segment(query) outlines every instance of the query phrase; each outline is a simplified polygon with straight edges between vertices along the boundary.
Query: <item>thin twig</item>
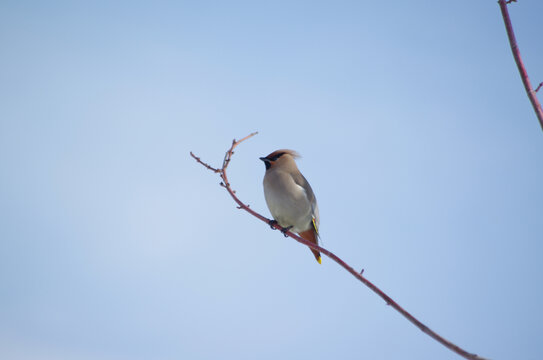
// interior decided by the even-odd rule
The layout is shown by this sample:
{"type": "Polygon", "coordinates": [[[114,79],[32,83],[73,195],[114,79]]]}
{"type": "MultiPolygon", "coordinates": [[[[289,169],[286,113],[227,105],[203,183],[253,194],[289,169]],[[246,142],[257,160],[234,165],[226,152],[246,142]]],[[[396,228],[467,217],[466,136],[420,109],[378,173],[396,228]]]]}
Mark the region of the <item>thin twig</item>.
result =
{"type": "Polygon", "coordinates": [[[524,86],[529,99],[533,107],[542,129],[543,131],[543,109],[536,95],[537,90],[533,90],[531,83],[521,57],[513,29],[507,6],[511,1],[499,0],[498,2],[500,7],[507,33],[512,52],[516,63],[524,86]]]}
{"type": "Polygon", "coordinates": [[[201,164],[208,169],[216,173],[220,173],[221,171],[221,169],[216,169],[212,167],[206,163],[205,163],[198,157],[193,154],[191,150],[190,154],[197,162],[201,164]]]}
{"type": "MultiPolygon", "coordinates": [[[[340,258],[330,251],[304,239],[290,231],[285,231],[286,235],[311,248],[320,252],[336,262],[383,299],[383,300],[425,333],[446,347],[464,358],[472,360],[486,360],[476,354],[470,353],[442,337],[429,328],[404,309],[390,297],[362,275],[365,269],[358,272],[340,258]]],[[[238,141],[234,139],[230,148],[226,153],[221,169],[216,169],[203,162],[191,152],[190,155],[199,163],[205,167],[219,174],[222,180],[221,186],[225,187],[231,196],[238,205],[237,208],[245,210],[262,221],[276,229],[280,230],[284,229],[280,225],[271,222],[271,220],[252,210],[237,197],[228,180],[226,171],[229,164],[234,153],[234,148],[238,146],[243,141],[257,134],[257,131],[238,141]]]]}

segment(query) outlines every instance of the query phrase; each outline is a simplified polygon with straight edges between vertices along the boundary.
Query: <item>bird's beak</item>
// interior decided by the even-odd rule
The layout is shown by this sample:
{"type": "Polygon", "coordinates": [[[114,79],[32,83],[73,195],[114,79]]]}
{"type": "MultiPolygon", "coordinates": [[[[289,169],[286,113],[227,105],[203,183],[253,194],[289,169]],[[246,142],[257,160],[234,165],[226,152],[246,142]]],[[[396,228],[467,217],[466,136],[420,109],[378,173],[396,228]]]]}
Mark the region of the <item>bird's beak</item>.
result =
{"type": "Polygon", "coordinates": [[[263,161],[264,162],[270,161],[267,159],[269,158],[264,157],[260,157],[259,159],[263,161]]]}

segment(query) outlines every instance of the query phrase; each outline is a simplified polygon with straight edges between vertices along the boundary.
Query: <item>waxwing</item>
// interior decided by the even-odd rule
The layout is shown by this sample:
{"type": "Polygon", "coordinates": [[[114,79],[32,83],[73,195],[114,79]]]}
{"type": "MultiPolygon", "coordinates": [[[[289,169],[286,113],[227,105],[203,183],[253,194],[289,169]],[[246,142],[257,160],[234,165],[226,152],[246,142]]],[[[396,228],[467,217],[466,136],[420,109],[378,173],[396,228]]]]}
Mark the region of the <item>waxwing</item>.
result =
{"type": "MultiPolygon", "coordinates": [[[[315,244],[318,244],[319,213],[316,198],[309,183],[301,173],[296,165],[295,158],[299,157],[298,153],[292,150],[281,149],[273,152],[267,156],[259,158],[265,163],[266,170],[263,182],[264,192],[267,205],[273,217],[275,222],[285,229],[297,233],[301,237],[315,244]]],[[[311,249],[317,261],[321,264],[321,256],[318,251],[311,249]]]]}

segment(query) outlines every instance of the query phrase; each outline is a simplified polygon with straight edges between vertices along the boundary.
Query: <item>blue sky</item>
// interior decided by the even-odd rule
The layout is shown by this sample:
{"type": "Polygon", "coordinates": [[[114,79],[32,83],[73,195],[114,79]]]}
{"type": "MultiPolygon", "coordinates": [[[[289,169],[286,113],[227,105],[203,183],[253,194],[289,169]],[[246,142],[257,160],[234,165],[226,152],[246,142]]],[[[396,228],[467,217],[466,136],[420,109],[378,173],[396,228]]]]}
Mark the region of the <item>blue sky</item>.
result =
{"type": "MultiPolygon", "coordinates": [[[[229,177],[240,198],[268,217],[262,189],[263,165],[257,158],[279,148],[293,148],[302,154],[299,165],[319,199],[323,245],[358,269],[425,324],[467,350],[494,359],[541,359],[543,218],[543,134],[521,84],[496,1],[456,2],[414,1],[361,2],[351,1],[198,1],[96,1],[2,1],[0,9],[0,358],[21,360],[62,359],[456,359],[460,358],[430,339],[329,259],[319,266],[308,250],[239,210],[219,184],[219,178],[188,157],[191,150],[213,165],[219,166],[231,140],[259,130],[259,135],[240,145],[231,164],[229,177]]],[[[541,1],[522,1],[511,6],[511,16],[532,83],[543,81],[543,49],[540,36],[541,1]]]]}

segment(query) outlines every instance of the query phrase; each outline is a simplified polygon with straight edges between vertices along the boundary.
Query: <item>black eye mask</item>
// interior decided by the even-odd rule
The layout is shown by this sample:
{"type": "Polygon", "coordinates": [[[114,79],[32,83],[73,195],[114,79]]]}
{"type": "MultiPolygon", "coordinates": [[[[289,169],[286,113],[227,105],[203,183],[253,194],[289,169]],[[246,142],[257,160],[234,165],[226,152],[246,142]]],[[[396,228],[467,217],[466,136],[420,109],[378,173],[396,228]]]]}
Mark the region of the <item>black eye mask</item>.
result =
{"type": "Polygon", "coordinates": [[[275,161],[283,155],[285,154],[284,152],[282,153],[280,153],[276,155],[272,158],[269,160],[274,161],[275,161]]]}

